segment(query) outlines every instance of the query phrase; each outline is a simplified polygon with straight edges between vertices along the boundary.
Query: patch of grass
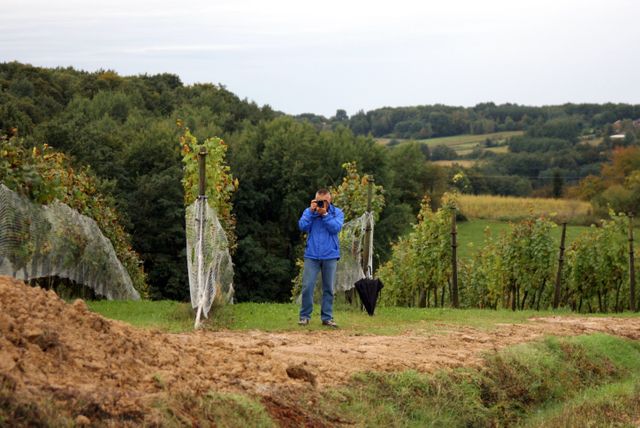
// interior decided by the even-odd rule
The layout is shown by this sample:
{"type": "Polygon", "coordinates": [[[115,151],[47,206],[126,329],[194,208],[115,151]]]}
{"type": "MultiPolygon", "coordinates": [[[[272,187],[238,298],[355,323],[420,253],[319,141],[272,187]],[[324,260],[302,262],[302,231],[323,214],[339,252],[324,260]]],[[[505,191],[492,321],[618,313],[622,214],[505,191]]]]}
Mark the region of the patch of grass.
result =
{"type": "Polygon", "coordinates": [[[194,316],[190,304],[186,303],[166,300],[162,301],[152,301],[148,300],[132,301],[116,301],[100,300],[86,302],[90,309],[108,318],[123,321],[138,327],[155,328],[172,332],[178,332],[187,331],[193,328],[194,316]]]}
{"type": "MultiPolygon", "coordinates": [[[[570,312],[556,311],[522,311],[470,309],[457,310],[449,308],[430,308],[378,307],[373,318],[354,306],[338,303],[334,307],[334,316],[342,331],[354,335],[376,334],[381,335],[444,333],[459,327],[471,327],[487,331],[494,329],[500,324],[527,323],[530,317],[557,315],[570,312]]],[[[286,304],[270,303],[242,303],[212,308],[209,319],[205,323],[205,328],[215,330],[310,331],[320,331],[328,329],[320,324],[320,306],[315,304],[311,324],[306,327],[297,326],[299,305],[291,303],[286,304]]],[[[129,301],[88,302],[90,308],[106,317],[121,320],[139,327],[154,328],[170,332],[185,332],[193,330],[194,315],[188,304],[175,302],[129,301]]],[[[636,316],[630,312],[616,314],[594,314],[589,316],[629,317],[636,316]]]]}
{"type": "Polygon", "coordinates": [[[186,392],[181,392],[159,398],[152,404],[164,427],[190,427],[194,426],[243,427],[269,428],[275,426],[265,407],[257,400],[247,395],[241,394],[210,392],[203,395],[186,392]]]}
{"type": "Polygon", "coordinates": [[[523,131],[505,131],[501,132],[498,132],[486,134],[467,134],[445,137],[431,138],[418,141],[432,147],[438,145],[445,145],[457,149],[458,147],[463,148],[468,148],[484,142],[489,139],[497,143],[505,141],[511,137],[523,135],[523,131]]]}
{"type": "MultiPolygon", "coordinates": [[[[355,335],[366,334],[376,334],[391,335],[409,332],[417,334],[435,331],[446,331],[456,326],[468,326],[488,330],[501,323],[525,323],[529,317],[545,315],[545,312],[522,311],[515,312],[506,310],[492,311],[477,309],[456,310],[448,308],[431,308],[377,307],[375,316],[371,317],[356,307],[345,304],[337,303],[334,307],[334,315],[341,329],[355,335]]],[[[299,313],[299,305],[291,303],[241,303],[211,308],[210,319],[205,322],[206,328],[213,330],[228,329],[237,330],[290,331],[308,331],[327,330],[320,324],[320,306],[315,304],[311,324],[303,329],[297,325],[299,313]]],[[[164,301],[95,301],[87,302],[90,309],[106,317],[127,322],[135,326],[147,328],[155,328],[171,332],[181,332],[193,330],[194,315],[187,303],[164,301]]]]}
{"type": "Polygon", "coordinates": [[[523,422],[522,427],[547,427],[551,428],[578,427],[626,426],[631,427],[637,426],[640,419],[640,381],[636,378],[630,380],[588,389],[580,393],[574,398],[563,403],[551,406],[537,413],[523,422]]]}
{"type": "MultiPolygon", "coordinates": [[[[444,145],[453,148],[460,155],[471,152],[477,146],[483,143],[488,139],[492,140],[495,144],[500,144],[504,143],[511,137],[523,135],[523,131],[505,131],[486,134],[464,134],[452,136],[432,138],[420,140],[415,140],[432,148],[438,145],[444,145]]],[[[375,140],[381,144],[386,145],[393,139],[387,138],[379,138],[375,140]]],[[[411,141],[406,139],[394,139],[400,142],[411,141]]],[[[497,148],[489,148],[493,151],[497,148]]]]}
{"type": "MultiPolygon", "coordinates": [[[[416,334],[441,330],[446,331],[455,326],[470,326],[481,329],[490,329],[501,323],[525,323],[528,318],[542,313],[527,311],[515,312],[511,311],[459,310],[444,308],[421,308],[377,307],[375,316],[371,317],[354,307],[344,304],[337,304],[334,308],[334,315],[342,330],[356,335],[365,334],[393,335],[410,332],[416,334]]],[[[321,325],[319,307],[315,305],[310,325],[303,328],[298,326],[299,305],[291,304],[243,303],[226,307],[221,311],[215,312],[209,327],[213,329],[226,328],[234,330],[295,331],[306,331],[327,330],[321,325]],[[219,316],[225,322],[218,322],[219,316]]]]}
{"type": "MultiPolygon", "coordinates": [[[[357,426],[422,426],[511,426],[519,424],[547,409],[547,416],[542,421],[558,421],[556,426],[590,426],[586,425],[562,425],[569,415],[576,416],[580,406],[585,406],[585,401],[573,403],[569,406],[562,406],[569,400],[579,397],[586,391],[596,391],[610,384],[615,392],[617,384],[630,378],[639,379],[640,372],[640,344],[629,340],[602,335],[568,338],[550,338],[544,341],[515,346],[486,356],[484,366],[478,370],[468,368],[424,374],[413,371],[398,373],[364,373],[355,376],[347,386],[326,393],[319,402],[323,403],[322,413],[333,411],[357,426]],[[561,406],[559,411],[553,406],[561,406]]],[[[634,406],[625,410],[601,393],[589,395],[588,403],[600,403],[601,408],[620,412],[629,420],[637,419],[639,398],[632,396],[628,387],[620,387],[625,399],[634,406]]],[[[589,421],[583,417],[579,421],[589,421]]]]}

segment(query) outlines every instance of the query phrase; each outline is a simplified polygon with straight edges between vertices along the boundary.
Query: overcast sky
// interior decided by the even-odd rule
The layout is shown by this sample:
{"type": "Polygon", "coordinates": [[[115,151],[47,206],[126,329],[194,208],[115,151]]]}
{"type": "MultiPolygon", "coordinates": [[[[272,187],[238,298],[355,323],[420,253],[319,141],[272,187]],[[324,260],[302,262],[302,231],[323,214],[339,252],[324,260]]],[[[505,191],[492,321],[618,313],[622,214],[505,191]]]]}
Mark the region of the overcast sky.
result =
{"type": "Polygon", "coordinates": [[[168,72],[178,74],[185,83],[204,82],[221,83],[237,95],[291,114],[310,112],[331,116],[340,107],[349,113],[381,107],[438,103],[469,106],[488,101],[538,105],[571,102],[619,102],[640,103],[640,2],[635,0],[445,0],[441,1],[279,0],[189,0],[177,1],[155,0],[2,0],[2,19],[0,23],[0,62],[15,60],[41,66],[71,66],[85,70],[112,69],[123,75],[168,72]]]}

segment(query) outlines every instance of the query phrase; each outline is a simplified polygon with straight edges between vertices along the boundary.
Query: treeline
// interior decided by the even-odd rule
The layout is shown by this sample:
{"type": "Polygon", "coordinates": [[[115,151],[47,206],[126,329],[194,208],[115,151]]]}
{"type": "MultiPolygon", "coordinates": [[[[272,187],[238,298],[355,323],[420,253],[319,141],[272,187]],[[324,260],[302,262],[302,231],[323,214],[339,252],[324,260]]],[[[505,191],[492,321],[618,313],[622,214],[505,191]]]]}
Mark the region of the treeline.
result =
{"type": "Polygon", "coordinates": [[[334,116],[327,118],[321,115],[309,114],[298,115],[297,118],[307,120],[324,129],[334,129],[339,126],[346,126],[357,135],[371,135],[378,138],[383,137],[409,139],[423,139],[464,134],[483,134],[501,131],[525,130],[534,127],[538,128],[542,135],[551,133],[557,136],[562,127],[568,132],[563,138],[571,139],[574,130],[588,134],[595,132],[619,120],[634,118],[640,118],[640,105],[620,104],[567,104],[555,106],[534,107],[508,103],[499,105],[492,103],[480,103],[473,107],[457,107],[442,105],[430,105],[407,107],[385,107],[364,112],[360,111],[349,117],[345,110],[338,110],[334,116]],[[574,123],[574,129],[562,122],[569,117],[574,123]]]}
{"type": "MultiPolygon", "coordinates": [[[[88,167],[100,192],[114,196],[120,222],[132,236],[132,244],[143,260],[151,298],[185,299],[188,295],[185,252],[183,171],[179,140],[183,130],[176,125],[180,120],[200,141],[218,135],[228,144],[227,161],[239,185],[232,199],[233,213],[237,222],[235,253],[237,298],[241,300],[288,300],[291,280],[296,274],[295,260],[301,253],[301,236],[297,229],[297,219],[317,188],[340,184],[345,173],[342,164],[355,161],[360,171],[371,174],[387,189],[385,210],[377,227],[378,258],[384,259],[392,241],[408,229],[419,208],[422,195],[428,192],[438,194],[444,191],[446,177],[442,170],[426,162],[419,147],[411,145],[390,152],[369,137],[355,135],[345,127],[330,131],[318,131],[311,123],[302,122],[239,98],[221,86],[212,84],[184,85],[177,76],[168,74],[124,77],[111,71],[83,72],[68,68],[46,69],[12,62],[0,64],[0,132],[5,139],[25,148],[45,144],[68,155],[76,167],[88,167]]],[[[3,168],[12,169],[11,163],[3,163],[3,168]]]]}
{"type": "MultiPolygon", "coordinates": [[[[183,170],[179,140],[186,126],[200,142],[217,135],[227,143],[227,161],[238,185],[231,201],[236,224],[235,259],[237,299],[283,301],[288,300],[291,280],[296,274],[295,260],[302,254],[302,240],[296,224],[299,215],[317,188],[340,185],[345,174],[342,164],[354,161],[362,174],[371,174],[384,189],[385,204],[376,227],[376,265],[390,258],[391,244],[411,228],[426,193],[431,197],[433,208],[437,208],[441,195],[452,186],[471,193],[530,194],[538,189],[529,176],[566,177],[578,168],[577,177],[597,172],[610,151],[591,147],[580,140],[590,126],[611,126],[617,118],[634,119],[639,113],[635,106],[613,104],[540,107],[484,104],[471,108],[436,106],[376,110],[348,117],[344,111],[327,121],[319,116],[292,117],[237,97],[220,85],[208,84],[185,85],[173,74],[146,75],[123,77],[112,71],[84,72],[68,68],[46,69],[13,62],[0,64],[0,133],[5,141],[18,140],[23,147],[46,144],[70,157],[72,165],[92,175],[99,191],[112,196],[124,229],[132,236],[132,248],[142,256],[152,298],[186,299],[188,292],[185,251],[183,170]],[[524,138],[510,140],[511,153],[493,154],[488,150],[483,156],[496,159],[479,164],[478,169],[441,168],[428,161],[433,154],[421,143],[403,143],[391,148],[378,144],[372,136],[389,135],[398,123],[419,119],[431,124],[432,136],[471,132],[469,126],[479,120],[493,120],[498,128],[512,122],[526,131],[524,138]]],[[[634,187],[616,177],[583,190],[601,194],[609,185],[618,184],[620,192],[609,195],[632,194],[634,187]]]]}

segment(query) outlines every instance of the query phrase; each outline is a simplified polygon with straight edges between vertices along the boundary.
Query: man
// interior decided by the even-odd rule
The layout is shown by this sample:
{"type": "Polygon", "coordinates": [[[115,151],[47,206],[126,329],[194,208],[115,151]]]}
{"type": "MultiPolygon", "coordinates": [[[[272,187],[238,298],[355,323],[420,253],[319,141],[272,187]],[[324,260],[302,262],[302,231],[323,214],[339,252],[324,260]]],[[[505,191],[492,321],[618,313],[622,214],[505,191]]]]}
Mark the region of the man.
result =
{"type": "Polygon", "coordinates": [[[305,209],[299,221],[299,229],[308,234],[304,258],[302,293],[302,301],[300,313],[299,325],[308,325],[313,311],[313,299],[315,283],[319,272],[322,276],[322,291],[321,314],[322,325],[338,328],[333,319],[334,281],[337,264],[340,254],[338,234],[343,226],[344,216],[343,211],[331,204],[332,198],[330,192],[325,189],[321,189],[316,192],[315,198],[310,202],[310,207],[305,209]]]}

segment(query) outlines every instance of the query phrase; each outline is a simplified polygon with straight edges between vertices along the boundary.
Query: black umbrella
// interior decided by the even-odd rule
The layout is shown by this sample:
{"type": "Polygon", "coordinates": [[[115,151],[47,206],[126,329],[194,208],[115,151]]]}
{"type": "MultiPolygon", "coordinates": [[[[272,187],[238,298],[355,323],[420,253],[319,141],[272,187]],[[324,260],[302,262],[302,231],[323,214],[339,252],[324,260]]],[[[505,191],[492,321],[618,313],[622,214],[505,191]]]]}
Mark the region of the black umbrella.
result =
{"type": "Polygon", "coordinates": [[[362,278],[355,283],[355,287],[366,310],[369,315],[373,316],[380,291],[383,287],[382,281],[378,279],[362,278]]]}

